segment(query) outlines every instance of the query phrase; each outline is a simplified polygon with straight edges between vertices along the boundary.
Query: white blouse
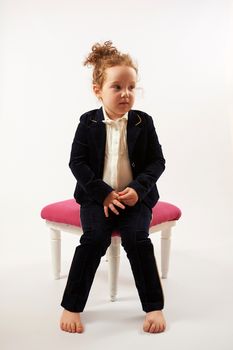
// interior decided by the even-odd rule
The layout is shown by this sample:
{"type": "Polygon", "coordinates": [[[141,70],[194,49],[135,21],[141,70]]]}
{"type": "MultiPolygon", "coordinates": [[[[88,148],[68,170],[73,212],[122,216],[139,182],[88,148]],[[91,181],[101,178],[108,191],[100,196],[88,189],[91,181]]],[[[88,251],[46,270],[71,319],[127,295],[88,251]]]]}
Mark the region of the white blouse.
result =
{"type": "Polygon", "coordinates": [[[106,123],[106,135],[105,158],[103,176],[103,180],[115,190],[120,191],[124,190],[127,186],[133,179],[132,172],[130,164],[128,155],[127,138],[127,130],[128,112],[123,116],[117,120],[113,120],[109,118],[103,106],[102,108],[104,116],[103,122],[106,123]]]}

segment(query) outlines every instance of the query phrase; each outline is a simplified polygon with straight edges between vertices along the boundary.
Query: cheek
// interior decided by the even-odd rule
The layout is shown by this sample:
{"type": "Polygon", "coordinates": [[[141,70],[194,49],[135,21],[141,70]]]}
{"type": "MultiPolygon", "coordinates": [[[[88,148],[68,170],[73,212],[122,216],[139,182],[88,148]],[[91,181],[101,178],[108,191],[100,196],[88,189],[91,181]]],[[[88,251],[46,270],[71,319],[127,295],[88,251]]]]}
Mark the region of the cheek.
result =
{"type": "Polygon", "coordinates": [[[135,100],[135,95],[133,94],[129,96],[131,97],[130,98],[132,101],[135,100]]]}

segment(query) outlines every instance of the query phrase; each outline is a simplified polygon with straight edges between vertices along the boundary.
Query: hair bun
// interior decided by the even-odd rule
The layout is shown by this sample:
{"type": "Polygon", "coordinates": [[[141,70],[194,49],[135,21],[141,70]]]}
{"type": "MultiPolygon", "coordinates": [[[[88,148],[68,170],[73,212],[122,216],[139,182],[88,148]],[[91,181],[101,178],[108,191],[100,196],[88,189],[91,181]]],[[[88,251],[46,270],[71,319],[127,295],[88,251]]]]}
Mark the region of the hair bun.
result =
{"type": "Polygon", "coordinates": [[[93,65],[95,66],[100,61],[114,55],[118,55],[121,53],[115,48],[117,47],[112,46],[112,42],[111,41],[107,41],[102,45],[96,42],[92,47],[92,51],[86,58],[83,64],[86,65],[93,65]]]}
{"type": "Polygon", "coordinates": [[[125,66],[132,67],[135,71],[137,75],[138,70],[132,59],[129,54],[122,53],[118,51],[116,47],[112,45],[112,41],[105,41],[104,44],[96,43],[92,46],[92,50],[86,57],[83,64],[88,66],[90,65],[94,66],[92,76],[92,84],[97,84],[102,88],[103,84],[106,79],[106,69],[111,67],[118,66],[125,66]]]}

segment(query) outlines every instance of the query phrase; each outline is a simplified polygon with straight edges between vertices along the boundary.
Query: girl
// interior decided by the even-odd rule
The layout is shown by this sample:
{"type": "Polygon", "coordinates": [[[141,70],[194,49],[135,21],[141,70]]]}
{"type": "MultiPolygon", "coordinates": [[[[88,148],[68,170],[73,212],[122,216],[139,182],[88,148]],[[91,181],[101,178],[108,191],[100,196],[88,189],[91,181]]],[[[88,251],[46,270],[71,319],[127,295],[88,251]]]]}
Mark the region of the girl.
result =
{"type": "Polygon", "coordinates": [[[143,311],[146,313],[143,325],[144,332],[156,333],[164,331],[166,325],[162,310],[164,306],[164,296],[158,272],[152,243],[149,237],[149,226],[152,216],[152,209],[159,198],[156,182],[165,169],[165,161],[152,119],[147,113],[133,109],[138,72],[137,68],[128,54],[122,54],[113,46],[111,41],[107,41],[102,45],[98,43],[92,46],[92,51],[84,61],[84,65],[90,64],[94,66],[93,75],[93,90],[95,94],[102,103],[101,108],[88,111],[82,115],[73,140],[69,166],[77,181],[74,196],[76,200],[80,205],[80,215],[83,233],[80,239],[80,245],[76,247],[61,305],[64,309],[60,321],[60,328],[65,331],[82,333],[84,328],[79,315],[84,309],[96,271],[101,260],[111,242],[111,232],[115,229],[119,230],[123,247],[129,260],[143,311]]]}

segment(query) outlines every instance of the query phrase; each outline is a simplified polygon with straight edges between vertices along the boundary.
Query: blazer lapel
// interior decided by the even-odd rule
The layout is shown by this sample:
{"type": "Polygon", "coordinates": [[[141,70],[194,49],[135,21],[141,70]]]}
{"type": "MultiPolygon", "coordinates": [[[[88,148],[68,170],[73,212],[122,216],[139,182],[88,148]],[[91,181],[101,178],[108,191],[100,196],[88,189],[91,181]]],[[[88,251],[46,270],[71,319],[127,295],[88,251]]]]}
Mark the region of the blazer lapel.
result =
{"type": "Polygon", "coordinates": [[[130,160],[133,152],[134,146],[139,135],[141,131],[142,121],[141,117],[135,112],[136,111],[130,110],[128,114],[127,132],[127,136],[128,152],[130,160]]]}
{"type": "Polygon", "coordinates": [[[96,153],[98,157],[98,162],[100,165],[100,169],[102,169],[104,165],[105,148],[106,138],[106,128],[105,123],[103,123],[104,116],[103,114],[102,107],[97,110],[97,111],[90,120],[91,122],[91,126],[90,124],[92,139],[95,146],[95,149],[93,149],[93,152],[97,152],[96,153]]]}
{"type": "MultiPolygon", "coordinates": [[[[102,107],[101,106],[93,116],[91,120],[91,126],[90,124],[92,138],[95,145],[95,149],[93,151],[97,153],[100,166],[100,169],[102,169],[104,165],[105,148],[106,138],[106,126],[103,122],[104,118],[102,107]]],[[[128,111],[127,134],[127,141],[129,158],[131,158],[136,141],[141,131],[142,124],[142,120],[138,113],[133,110],[128,111]]]]}

